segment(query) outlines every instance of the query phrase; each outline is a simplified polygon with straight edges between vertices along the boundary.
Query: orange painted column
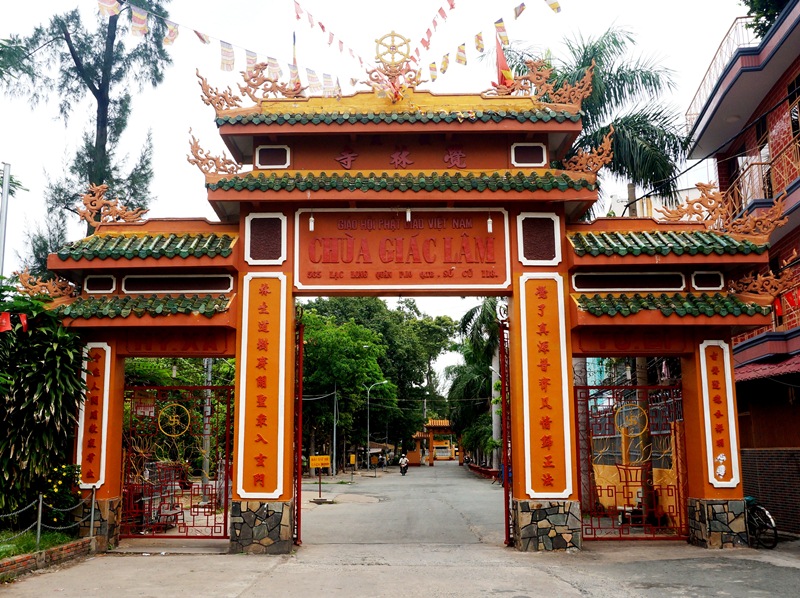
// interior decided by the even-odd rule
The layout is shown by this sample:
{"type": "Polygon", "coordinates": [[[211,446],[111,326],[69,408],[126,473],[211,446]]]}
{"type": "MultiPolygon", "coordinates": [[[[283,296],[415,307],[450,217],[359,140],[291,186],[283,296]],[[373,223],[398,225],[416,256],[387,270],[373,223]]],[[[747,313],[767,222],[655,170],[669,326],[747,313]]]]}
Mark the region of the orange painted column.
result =
{"type": "MultiPolygon", "coordinates": [[[[85,346],[86,370],[84,374],[87,390],[86,399],[79,410],[76,443],[76,462],[80,467],[80,487],[83,498],[90,499],[94,490],[95,498],[94,536],[98,538],[98,549],[103,550],[118,543],[122,493],[122,434],[123,424],[124,358],[117,356],[115,341],[107,342],[90,342],[85,346]]],[[[81,519],[88,518],[81,526],[81,536],[90,536],[91,500],[85,503],[81,519]]]]}
{"type": "Polygon", "coordinates": [[[738,431],[731,347],[727,341],[715,339],[699,342],[693,355],[682,360],[683,395],[687,464],[687,497],[689,521],[689,542],[706,547],[731,547],[746,544],[744,507],[739,454],[738,431]]]}

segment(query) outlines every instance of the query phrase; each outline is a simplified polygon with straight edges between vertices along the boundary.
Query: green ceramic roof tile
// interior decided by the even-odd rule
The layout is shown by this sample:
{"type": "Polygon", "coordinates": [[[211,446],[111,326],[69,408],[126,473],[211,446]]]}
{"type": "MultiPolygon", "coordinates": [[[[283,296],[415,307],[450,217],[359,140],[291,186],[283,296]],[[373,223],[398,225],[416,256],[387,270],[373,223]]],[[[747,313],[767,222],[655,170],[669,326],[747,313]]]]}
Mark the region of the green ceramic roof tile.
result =
{"type": "Polygon", "coordinates": [[[725,234],[703,231],[630,231],[626,232],[568,233],[575,252],[578,256],[619,255],[667,255],[671,253],[678,255],[742,254],[747,255],[751,253],[761,256],[768,248],[769,244],[755,244],[746,240],[738,241],[725,234]]]}
{"type": "Polygon", "coordinates": [[[60,316],[76,319],[105,318],[126,318],[132,315],[139,317],[146,315],[155,316],[166,316],[174,314],[202,314],[209,318],[217,314],[228,310],[232,298],[225,295],[188,295],[180,294],[175,296],[169,295],[98,296],[78,297],[72,302],[59,307],[57,310],[60,316]]]}
{"type": "Polygon", "coordinates": [[[521,191],[525,190],[564,191],[571,189],[581,189],[596,190],[598,185],[583,178],[574,179],[564,173],[556,175],[549,171],[542,175],[533,172],[473,173],[463,174],[457,171],[450,172],[402,173],[349,173],[297,173],[271,174],[260,173],[256,176],[250,173],[221,179],[214,183],[206,183],[209,190],[262,191],[355,190],[407,191],[422,192],[455,190],[478,191],[521,191]]]}
{"type": "Polygon", "coordinates": [[[700,294],[685,293],[667,294],[600,294],[575,296],[579,310],[587,312],[598,317],[620,315],[624,317],[643,311],[659,311],[666,316],[743,316],[766,315],[770,313],[772,307],[742,302],[736,295],[728,293],[700,294]]]}
{"type": "Polygon", "coordinates": [[[182,258],[207,256],[212,257],[228,257],[232,252],[232,246],[238,235],[199,234],[180,234],[168,233],[166,234],[97,234],[66,245],[56,252],[61,260],[124,259],[128,260],[151,257],[160,258],[182,258]]]}
{"type": "Polygon", "coordinates": [[[515,120],[519,122],[548,122],[552,120],[560,123],[565,121],[578,122],[582,116],[581,112],[574,113],[564,110],[556,111],[548,107],[543,107],[533,110],[480,110],[469,113],[462,111],[372,112],[290,113],[258,113],[242,115],[221,116],[216,119],[217,126],[228,124],[266,124],[270,125],[323,124],[327,125],[365,123],[392,123],[465,122],[500,122],[506,120],[515,120]]]}

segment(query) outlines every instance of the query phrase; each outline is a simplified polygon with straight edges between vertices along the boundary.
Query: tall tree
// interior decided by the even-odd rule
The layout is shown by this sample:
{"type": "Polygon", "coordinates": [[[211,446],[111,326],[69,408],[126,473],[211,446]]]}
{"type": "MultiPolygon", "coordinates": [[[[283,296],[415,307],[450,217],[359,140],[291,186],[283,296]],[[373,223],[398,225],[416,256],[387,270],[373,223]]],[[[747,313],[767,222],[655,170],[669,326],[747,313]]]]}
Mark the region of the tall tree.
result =
{"type": "Polygon", "coordinates": [[[763,37],[769,30],[775,22],[783,9],[792,1],[790,0],[740,0],[741,4],[748,8],[748,16],[754,17],[754,22],[748,25],[758,36],[763,37]]]}
{"type": "MultiPolygon", "coordinates": [[[[132,107],[132,91],[148,85],[156,86],[163,81],[165,68],[172,62],[163,45],[166,28],[164,20],[168,15],[165,6],[170,0],[137,0],[135,5],[156,16],[148,19],[149,32],[141,37],[131,37],[130,1],[121,0],[122,12],[107,18],[99,14],[92,30],[87,27],[78,8],[52,17],[48,24],[37,27],[29,37],[12,37],[10,44],[25,48],[25,67],[16,78],[5,82],[10,92],[28,97],[35,103],[58,97],[60,114],[65,121],[89,99],[96,107],[66,172],[48,182],[46,199],[48,210],[56,218],[63,217],[64,212],[75,212],[76,199],[92,184],[109,186],[108,197],[121,199],[129,207],[145,207],[152,198],[149,187],[152,177],[152,139],[148,133],[136,162],[128,168],[118,149],[121,136],[127,127],[132,107]]],[[[89,233],[95,223],[87,223],[89,233]]]]}
{"type": "MultiPolygon", "coordinates": [[[[595,68],[592,80],[592,92],[582,103],[583,130],[574,143],[568,158],[580,149],[587,150],[598,147],[613,125],[614,131],[612,144],[613,158],[607,169],[614,177],[668,199],[678,200],[677,178],[688,147],[688,137],[683,134],[681,117],[674,108],[664,105],[660,100],[661,95],[674,87],[671,71],[646,58],[631,59],[627,56],[635,43],[634,36],[628,31],[612,27],[598,37],[565,39],[566,58],[552,61],[551,81],[557,88],[566,83],[576,84],[594,60],[595,68]]],[[[506,50],[509,63],[517,73],[526,72],[525,61],[537,58],[534,52],[515,44],[506,50]]]]}

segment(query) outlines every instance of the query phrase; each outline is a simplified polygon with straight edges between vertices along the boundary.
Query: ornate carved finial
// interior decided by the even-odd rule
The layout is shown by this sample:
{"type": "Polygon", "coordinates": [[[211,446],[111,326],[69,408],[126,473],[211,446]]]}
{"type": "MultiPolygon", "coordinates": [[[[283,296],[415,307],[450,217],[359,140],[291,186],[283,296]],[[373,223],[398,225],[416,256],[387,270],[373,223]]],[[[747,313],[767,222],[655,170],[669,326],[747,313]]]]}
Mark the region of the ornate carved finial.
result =
{"type": "Polygon", "coordinates": [[[108,189],[107,185],[95,185],[91,184],[87,193],[81,196],[81,200],[84,207],[77,210],[80,219],[94,225],[100,222],[113,222],[117,221],[134,222],[141,221],[143,216],[149,210],[142,208],[129,210],[119,203],[119,199],[109,200],[105,198],[105,194],[108,189]]]}
{"type": "Polygon", "coordinates": [[[588,171],[596,174],[600,169],[611,161],[613,157],[613,153],[611,145],[614,132],[614,127],[610,125],[609,130],[599,147],[595,148],[588,152],[581,149],[578,150],[575,156],[564,162],[564,166],[566,170],[579,171],[588,171]]]}
{"type": "Polygon", "coordinates": [[[715,185],[699,183],[695,185],[701,193],[699,198],[687,199],[685,203],[675,208],[661,208],[657,210],[667,221],[702,221],[706,229],[727,233],[735,237],[747,239],[753,242],[767,242],[770,234],[776,229],[788,222],[788,217],[784,216],[785,193],[778,197],[771,208],[754,213],[750,213],[740,216],[731,203],[726,201],[722,193],[717,190],[715,185]]]}
{"type": "Polygon", "coordinates": [[[557,89],[549,82],[553,69],[546,60],[539,60],[529,60],[525,62],[528,72],[524,75],[515,77],[512,84],[493,83],[493,87],[481,95],[486,96],[529,95],[534,100],[552,103],[579,104],[592,93],[592,79],[595,68],[595,61],[587,68],[582,79],[574,85],[566,83],[557,89]]]}
{"type": "Polygon", "coordinates": [[[410,40],[393,31],[388,34],[376,39],[376,62],[380,64],[374,69],[367,71],[369,79],[363,82],[370,86],[379,97],[386,97],[395,103],[403,98],[406,90],[416,88],[422,81],[420,71],[413,68],[410,63],[410,40]]]}
{"type": "Polygon", "coordinates": [[[240,165],[234,161],[228,158],[224,151],[221,158],[212,156],[205,150],[199,146],[199,142],[192,134],[192,130],[190,127],[189,131],[191,138],[190,146],[191,156],[187,155],[187,161],[196,166],[205,174],[233,174],[238,173],[240,169],[240,165]]]}
{"type": "Polygon", "coordinates": [[[213,107],[217,113],[224,110],[239,107],[241,106],[241,98],[235,95],[229,87],[220,94],[218,88],[210,86],[205,78],[201,76],[198,69],[196,69],[196,76],[198,77],[202,92],[201,99],[205,104],[213,107]]]}
{"type": "Polygon", "coordinates": [[[35,277],[31,275],[27,267],[24,271],[13,273],[18,277],[19,283],[18,289],[20,293],[30,296],[45,295],[55,298],[71,296],[75,290],[74,285],[65,279],[57,278],[46,281],[43,281],[41,277],[35,277]]]}
{"type": "Polygon", "coordinates": [[[241,93],[249,97],[253,102],[258,103],[269,98],[270,94],[279,95],[289,98],[306,97],[304,92],[306,88],[302,86],[299,80],[295,83],[279,83],[277,78],[271,78],[267,75],[264,75],[264,71],[268,69],[268,63],[258,63],[248,70],[240,72],[243,78],[244,84],[238,86],[241,93]]]}
{"type": "Polygon", "coordinates": [[[776,275],[772,273],[764,274],[758,274],[755,276],[751,273],[737,281],[731,281],[730,286],[730,290],[735,293],[748,293],[757,295],[768,296],[773,299],[797,285],[798,281],[798,274],[795,270],[791,270],[782,275],[776,275]]]}

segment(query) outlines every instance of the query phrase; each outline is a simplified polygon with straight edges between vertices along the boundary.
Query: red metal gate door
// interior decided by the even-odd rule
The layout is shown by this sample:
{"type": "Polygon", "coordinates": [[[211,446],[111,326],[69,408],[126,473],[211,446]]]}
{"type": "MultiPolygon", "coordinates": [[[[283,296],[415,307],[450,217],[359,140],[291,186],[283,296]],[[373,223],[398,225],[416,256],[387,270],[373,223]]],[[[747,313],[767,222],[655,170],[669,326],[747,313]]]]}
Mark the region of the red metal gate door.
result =
{"type": "Polygon", "coordinates": [[[124,392],[123,461],[124,472],[121,537],[154,537],[229,538],[228,522],[232,472],[230,463],[232,426],[230,410],[234,387],[128,387],[124,392]]]}
{"type": "Polygon", "coordinates": [[[581,461],[581,497],[584,539],[685,539],[688,533],[686,494],[686,472],[681,387],[677,386],[575,386],[575,392],[579,422],[579,449],[585,457],[581,461]]]}

